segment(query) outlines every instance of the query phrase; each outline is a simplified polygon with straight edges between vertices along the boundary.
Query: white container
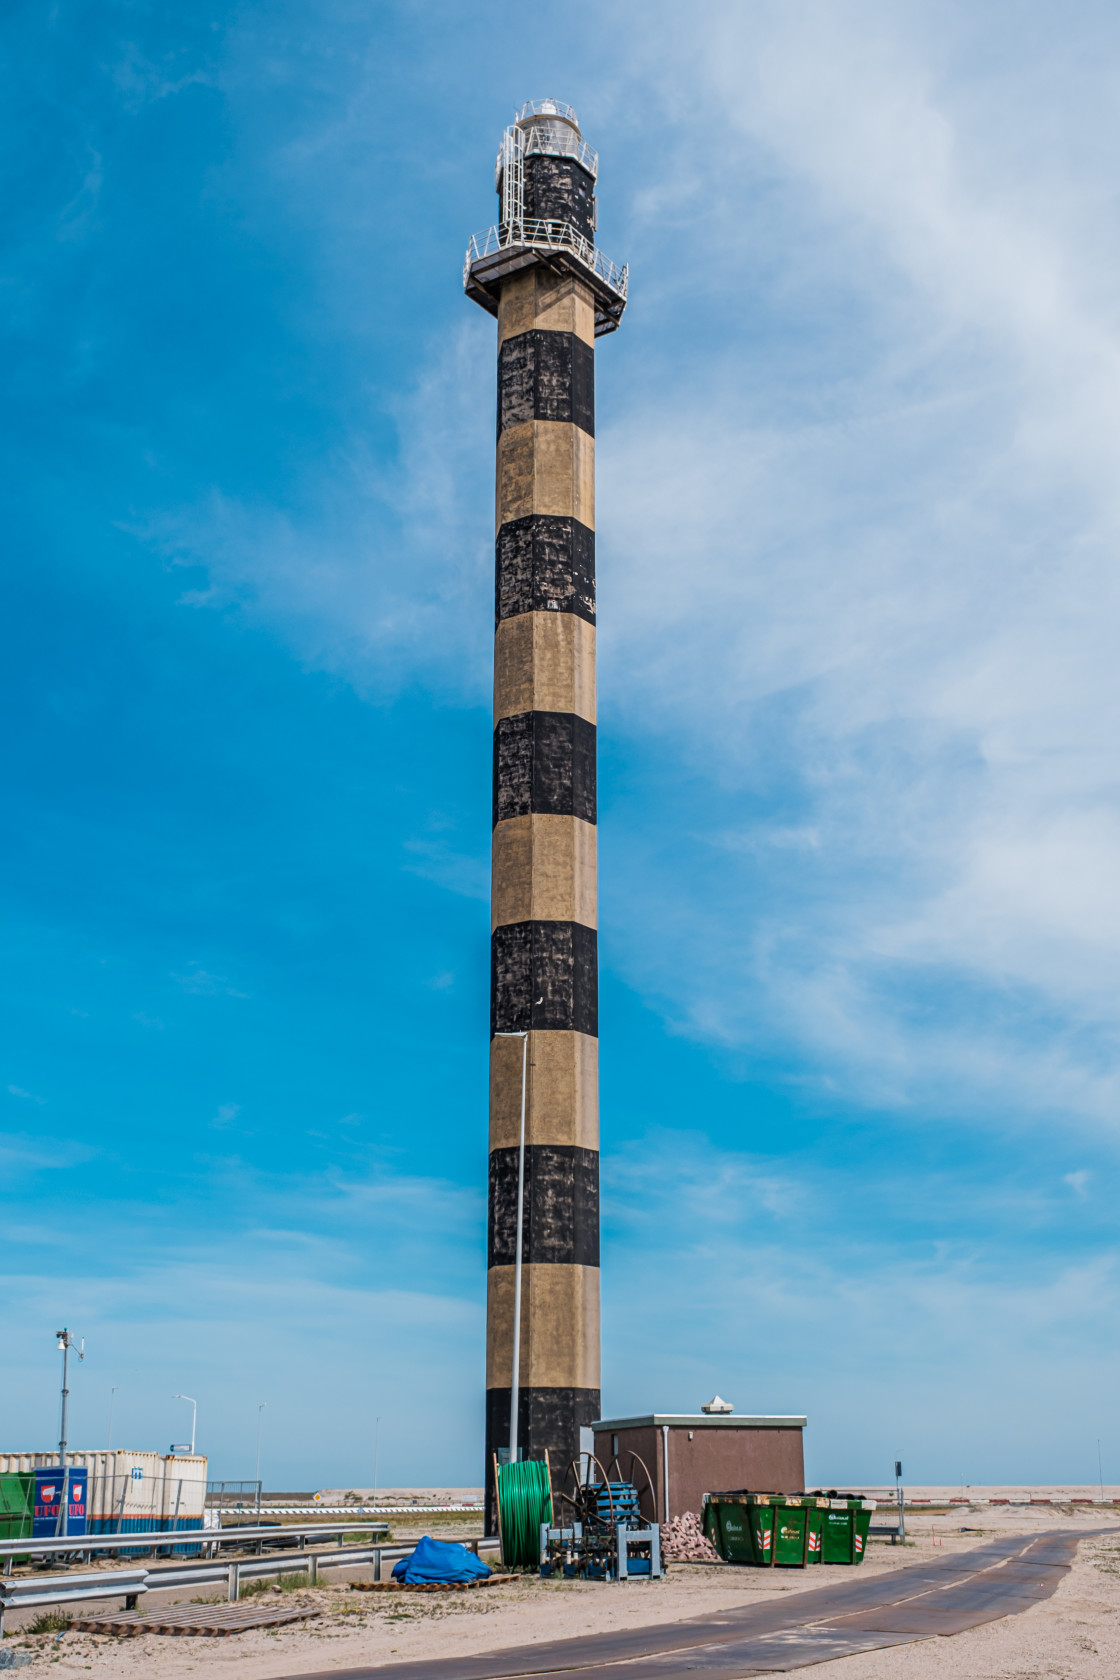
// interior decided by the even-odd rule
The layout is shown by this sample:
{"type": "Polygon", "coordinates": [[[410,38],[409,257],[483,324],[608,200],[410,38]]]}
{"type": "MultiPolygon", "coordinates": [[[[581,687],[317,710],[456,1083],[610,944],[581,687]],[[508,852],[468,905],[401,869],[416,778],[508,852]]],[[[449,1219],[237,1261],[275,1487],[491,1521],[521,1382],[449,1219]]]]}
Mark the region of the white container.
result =
{"type": "MultiPolygon", "coordinates": [[[[204,1515],[208,1460],[204,1455],[172,1455],[120,1449],[67,1452],[67,1463],[72,1470],[84,1472],[88,1476],[87,1515],[89,1533],[164,1531],[177,1521],[179,1528],[200,1526],[204,1515]]],[[[23,1473],[58,1464],[58,1451],[0,1454],[0,1474],[23,1473]]]]}
{"type": "Polygon", "coordinates": [[[202,1455],[166,1455],[162,1462],[162,1483],[163,1495],[162,1516],[168,1528],[184,1528],[190,1522],[191,1526],[201,1526],[205,1511],[208,1465],[208,1459],[202,1455]]]}

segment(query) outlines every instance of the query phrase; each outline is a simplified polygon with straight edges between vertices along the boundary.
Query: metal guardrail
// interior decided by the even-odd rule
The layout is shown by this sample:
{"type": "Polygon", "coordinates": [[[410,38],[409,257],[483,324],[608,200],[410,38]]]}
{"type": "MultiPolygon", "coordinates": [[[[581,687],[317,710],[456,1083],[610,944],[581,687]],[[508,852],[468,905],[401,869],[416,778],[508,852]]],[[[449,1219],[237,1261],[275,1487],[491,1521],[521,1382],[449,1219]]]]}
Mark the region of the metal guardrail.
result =
{"type": "Polygon", "coordinates": [[[333,1515],[341,1514],[387,1516],[395,1515],[466,1514],[483,1515],[484,1503],[480,1501],[473,1504],[405,1505],[368,1504],[347,1506],[338,1504],[262,1505],[261,1516],[292,1515],[311,1515],[317,1513],[333,1515]]]}
{"type": "MultiPolygon", "coordinates": [[[[408,1544],[385,1546],[373,1544],[268,1557],[243,1558],[146,1569],[117,1570],[49,1577],[5,1578],[0,1582],[0,1636],[7,1609],[54,1606],[124,1596],[127,1608],[135,1608],[137,1596],[149,1591],[162,1591],[225,1583],[229,1602],[238,1602],[242,1582],[288,1572],[307,1573],[310,1585],[317,1585],[321,1568],[372,1564],[379,1580],[383,1563],[408,1557],[416,1547],[408,1544]]],[[[465,1542],[473,1552],[498,1551],[501,1543],[494,1537],[465,1542]]]]}
{"type": "Polygon", "coordinates": [[[252,1544],[261,1547],[269,1543],[288,1545],[294,1538],[303,1549],[309,1536],[322,1539],[336,1537],[340,1547],[345,1536],[355,1531],[388,1532],[388,1524],[359,1520],[342,1523],[276,1524],[265,1526],[237,1525],[216,1529],[164,1530],[106,1535],[62,1536],[44,1540],[7,1537],[0,1541],[0,1563],[9,1578],[15,1557],[45,1558],[62,1555],[85,1556],[91,1561],[94,1554],[108,1552],[169,1550],[186,1546],[199,1548],[212,1557],[216,1547],[252,1544]]]}
{"type": "Polygon", "coordinates": [[[621,266],[614,263],[569,223],[526,218],[519,222],[503,223],[471,236],[464,261],[463,278],[465,285],[475,264],[487,257],[511,248],[527,248],[550,252],[564,252],[573,257],[605,283],[611,292],[624,302],[628,291],[628,265],[621,266]]]}

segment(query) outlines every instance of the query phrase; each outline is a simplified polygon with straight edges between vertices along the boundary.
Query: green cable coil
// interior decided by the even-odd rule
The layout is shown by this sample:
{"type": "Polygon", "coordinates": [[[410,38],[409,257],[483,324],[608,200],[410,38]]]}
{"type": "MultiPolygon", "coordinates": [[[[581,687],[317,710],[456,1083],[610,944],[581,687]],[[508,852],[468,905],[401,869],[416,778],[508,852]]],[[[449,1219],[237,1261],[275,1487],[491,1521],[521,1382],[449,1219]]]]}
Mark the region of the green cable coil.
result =
{"type": "Polygon", "coordinates": [[[552,1500],[548,1466],[542,1461],[529,1460],[499,1465],[497,1481],[502,1558],[506,1566],[536,1566],[540,1560],[540,1526],[552,1523],[552,1500]]]}

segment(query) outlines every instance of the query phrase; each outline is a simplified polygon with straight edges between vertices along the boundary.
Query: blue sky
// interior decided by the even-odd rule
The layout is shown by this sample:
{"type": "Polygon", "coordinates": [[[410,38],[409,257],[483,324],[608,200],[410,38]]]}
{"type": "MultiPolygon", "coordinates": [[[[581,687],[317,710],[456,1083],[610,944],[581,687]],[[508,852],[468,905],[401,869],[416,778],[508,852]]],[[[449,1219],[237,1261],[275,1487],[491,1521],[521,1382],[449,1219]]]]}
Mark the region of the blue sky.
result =
{"type": "Polygon", "coordinates": [[[547,94],[572,101],[601,157],[599,243],[632,271],[625,328],[598,348],[605,1411],[692,1410],[718,1388],[742,1410],[807,1412],[810,1476],[882,1482],[899,1454],[915,1481],[1083,1480],[1120,1478],[1116,1351],[1120,768],[1115,741],[1120,333],[1114,8],[841,0],[510,6],[281,4],[14,7],[6,22],[10,91],[3,104],[6,685],[2,1138],[5,1341],[0,1427],[5,1448],[56,1440],[57,1324],[88,1338],[74,1386],[73,1444],[101,1444],[115,1386],[117,1442],[155,1448],[183,1438],[190,1392],[215,1475],[251,1476],[259,1403],[265,1402],[263,1474],[274,1487],[369,1482],[379,1415],[382,1482],[475,1484],[481,1475],[489,805],[493,324],[459,292],[465,238],[492,218],[492,154],[515,105],[547,94]]]}

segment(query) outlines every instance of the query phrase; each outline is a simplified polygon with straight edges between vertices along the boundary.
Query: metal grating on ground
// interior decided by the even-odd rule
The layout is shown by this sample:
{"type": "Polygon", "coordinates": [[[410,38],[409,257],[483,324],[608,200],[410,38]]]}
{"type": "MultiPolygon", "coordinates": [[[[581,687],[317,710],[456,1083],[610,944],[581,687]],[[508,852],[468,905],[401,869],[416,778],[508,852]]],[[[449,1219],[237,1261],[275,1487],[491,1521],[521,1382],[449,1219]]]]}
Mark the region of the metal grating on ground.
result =
{"type": "Polygon", "coordinates": [[[70,1626],[77,1630],[127,1636],[154,1634],[173,1636],[227,1636],[252,1629],[267,1628],[321,1615],[320,1609],[273,1606],[265,1604],[236,1603],[224,1605],[183,1605],[151,1610],[147,1613],[129,1612],[107,1616],[73,1618],[70,1626]]]}
{"type": "Polygon", "coordinates": [[[366,1583],[351,1583],[352,1590],[367,1592],[431,1592],[464,1591],[512,1581],[518,1578],[513,1574],[505,1574],[480,1578],[468,1582],[408,1583],[393,1581],[366,1583]]]}

